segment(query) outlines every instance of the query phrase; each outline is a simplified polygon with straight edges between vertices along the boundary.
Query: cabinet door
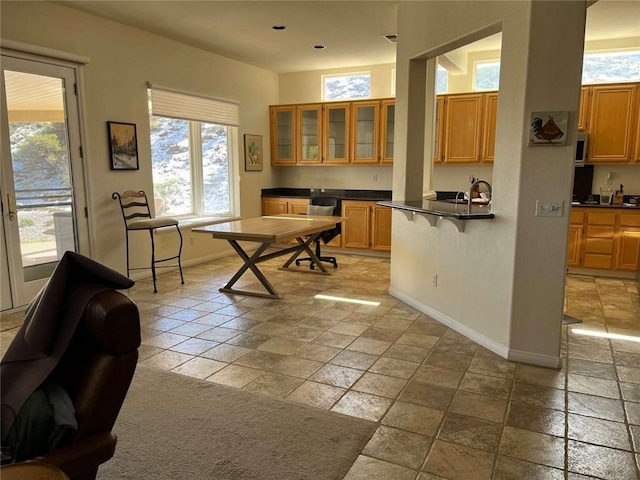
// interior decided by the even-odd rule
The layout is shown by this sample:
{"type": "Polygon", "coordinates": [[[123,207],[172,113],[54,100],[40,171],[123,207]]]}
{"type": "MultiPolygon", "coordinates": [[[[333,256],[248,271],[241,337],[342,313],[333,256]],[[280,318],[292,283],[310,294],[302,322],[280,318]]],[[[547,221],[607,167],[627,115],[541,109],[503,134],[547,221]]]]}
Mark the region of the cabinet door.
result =
{"type": "MultiPolygon", "coordinates": [[[[637,103],[638,104],[637,109],[637,119],[635,130],[636,140],[635,153],[634,162],[640,162],[640,98],[638,98],[637,103]]],[[[640,97],[640,93],[638,93],[637,97],[640,97]]]]}
{"type": "Polygon", "coordinates": [[[567,266],[572,267],[581,267],[581,257],[583,233],[584,231],[583,226],[571,225],[569,229],[569,236],[567,260],[567,266]]]}
{"type": "Polygon", "coordinates": [[[433,148],[434,163],[440,163],[444,160],[443,150],[444,118],[444,112],[445,102],[443,96],[437,96],[435,105],[434,132],[434,150],[433,148]]]}
{"type": "Polygon", "coordinates": [[[272,165],[290,165],[296,163],[295,127],[296,121],[296,106],[272,106],[270,109],[271,145],[271,161],[272,165]]]}
{"type": "Polygon", "coordinates": [[[298,147],[297,164],[320,164],[322,161],[322,145],[321,141],[322,127],[322,105],[318,104],[312,105],[304,105],[298,107],[298,135],[297,139],[298,147]]]}
{"type": "Polygon", "coordinates": [[[618,234],[618,242],[616,268],[618,270],[637,271],[640,254],[640,228],[626,227],[620,227],[618,234]]]}
{"type": "Polygon", "coordinates": [[[372,215],[373,219],[372,224],[372,238],[371,245],[372,250],[383,251],[391,251],[391,230],[392,208],[380,206],[373,204],[372,209],[372,215]]]}
{"type": "Polygon", "coordinates": [[[371,202],[355,201],[348,201],[346,200],[342,202],[342,216],[346,219],[342,226],[342,245],[344,248],[365,249],[369,249],[371,213],[371,202]]]}
{"type": "Polygon", "coordinates": [[[379,121],[380,101],[361,101],[352,103],[352,128],[351,132],[352,136],[352,164],[375,164],[379,163],[379,121]]]}
{"type": "Polygon", "coordinates": [[[333,103],[324,105],[324,155],[323,162],[327,164],[348,164],[350,160],[349,149],[349,125],[350,111],[351,107],[350,103],[333,103]]]}
{"type": "Polygon", "coordinates": [[[589,114],[589,107],[590,87],[582,87],[580,94],[580,102],[578,118],[578,131],[586,131],[588,122],[589,114]]]}
{"type": "Polygon", "coordinates": [[[472,95],[455,95],[447,96],[445,110],[444,160],[449,163],[479,162],[480,156],[483,94],[474,94],[472,95]]]}
{"type": "Polygon", "coordinates": [[[494,159],[496,131],[498,97],[498,93],[489,93],[485,95],[484,119],[483,134],[483,148],[482,163],[493,163],[494,159]]]}
{"type": "Polygon", "coordinates": [[[303,199],[305,198],[300,199],[296,198],[297,199],[290,199],[289,202],[288,209],[287,213],[294,214],[306,214],[308,209],[309,199],[303,199]]]}
{"type": "Polygon", "coordinates": [[[380,147],[381,155],[381,164],[389,165],[393,163],[394,149],[395,114],[395,99],[381,101],[381,143],[380,147]]]}
{"type": "Polygon", "coordinates": [[[282,198],[270,197],[263,197],[262,200],[262,215],[272,215],[283,214],[288,213],[288,206],[287,199],[282,198]]]}
{"type": "Polygon", "coordinates": [[[637,86],[629,84],[627,85],[599,86],[592,87],[589,127],[590,132],[588,162],[598,163],[615,162],[628,162],[632,160],[633,150],[633,143],[635,139],[634,132],[636,117],[634,110],[637,86]]]}

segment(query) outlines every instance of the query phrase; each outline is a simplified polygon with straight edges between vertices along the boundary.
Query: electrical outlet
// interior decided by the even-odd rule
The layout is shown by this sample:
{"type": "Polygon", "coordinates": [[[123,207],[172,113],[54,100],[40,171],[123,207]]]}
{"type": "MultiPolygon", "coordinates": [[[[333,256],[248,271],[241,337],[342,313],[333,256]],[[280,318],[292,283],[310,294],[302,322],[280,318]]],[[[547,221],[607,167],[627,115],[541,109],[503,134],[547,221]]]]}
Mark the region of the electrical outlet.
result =
{"type": "Polygon", "coordinates": [[[538,200],[536,203],[536,216],[541,217],[563,217],[563,211],[564,201],[542,201],[538,200]]]}
{"type": "Polygon", "coordinates": [[[376,182],[378,181],[378,176],[379,175],[375,174],[373,176],[373,181],[376,182]]]}
{"type": "Polygon", "coordinates": [[[193,236],[194,235],[190,235],[190,245],[195,245],[195,240],[193,236]]]}
{"type": "Polygon", "coordinates": [[[438,275],[436,274],[437,275],[433,275],[432,281],[432,285],[435,287],[439,286],[438,285],[438,275]]]}

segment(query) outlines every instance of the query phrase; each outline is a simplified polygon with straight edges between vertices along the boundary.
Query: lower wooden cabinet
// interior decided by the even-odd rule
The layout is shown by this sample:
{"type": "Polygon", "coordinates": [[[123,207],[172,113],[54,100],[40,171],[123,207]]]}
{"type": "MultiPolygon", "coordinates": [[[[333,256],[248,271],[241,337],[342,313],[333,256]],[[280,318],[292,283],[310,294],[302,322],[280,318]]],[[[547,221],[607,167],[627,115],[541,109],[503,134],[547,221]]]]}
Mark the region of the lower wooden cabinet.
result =
{"type": "Polygon", "coordinates": [[[346,218],[342,231],[343,241],[342,246],[345,248],[375,250],[376,251],[391,251],[391,208],[378,206],[376,202],[370,201],[342,200],[342,216],[346,218]]]}
{"type": "Polygon", "coordinates": [[[637,271],[640,254],[640,212],[618,209],[579,208],[572,211],[568,245],[567,266],[572,267],[608,270],[637,271]]]}

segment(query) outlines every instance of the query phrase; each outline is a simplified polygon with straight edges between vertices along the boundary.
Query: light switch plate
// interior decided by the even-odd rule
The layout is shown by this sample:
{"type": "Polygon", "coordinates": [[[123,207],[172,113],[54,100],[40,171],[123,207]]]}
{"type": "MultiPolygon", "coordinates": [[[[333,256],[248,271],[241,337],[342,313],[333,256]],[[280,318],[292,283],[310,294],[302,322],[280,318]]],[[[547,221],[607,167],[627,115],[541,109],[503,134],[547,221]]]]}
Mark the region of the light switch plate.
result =
{"type": "Polygon", "coordinates": [[[563,213],[564,201],[546,201],[536,200],[536,216],[543,217],[562,217],[563,213]]]}

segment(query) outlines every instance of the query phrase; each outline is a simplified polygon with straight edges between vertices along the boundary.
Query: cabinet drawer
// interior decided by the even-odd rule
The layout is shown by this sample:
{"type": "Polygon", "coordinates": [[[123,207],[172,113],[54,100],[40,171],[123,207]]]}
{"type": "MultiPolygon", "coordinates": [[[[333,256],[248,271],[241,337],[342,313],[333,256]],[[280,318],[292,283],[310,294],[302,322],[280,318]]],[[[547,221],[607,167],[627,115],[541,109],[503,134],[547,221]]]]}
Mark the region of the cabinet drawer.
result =
{"type": "Polygon", "coordinates": [[[587,231],[586,238],[614,238],[614,231],[613,227],[608,227],[588,226],[587,231]]]}
{"type": "Polygon", "coordinates": [[[588,253],[609,254],[613,254],[613,239],[595,238],[587,238],[585,252],[588,253]]]}
{"type": "Polygon", "coordinates": [[[616,215],[615,213],[588,213],[588,225],[615,225],[616,215]]]}
{"type": "Polygon", "coordinates": [[[585,254],[584,264],[584,268],[609,269],[611,269],[613,264],[611,255],[585,254]]]}
{"type": "Polygon", "coordinates": [[[640,227],[640,215],[626,214],[620,214],[620,223],[619,221],[620,226],[627,226],[640,227]]]}
{"type": "Polygon", "coordinates": [[[584,212],[571,211],[571,224],[582,224],[584,220],[584,212]]]}

